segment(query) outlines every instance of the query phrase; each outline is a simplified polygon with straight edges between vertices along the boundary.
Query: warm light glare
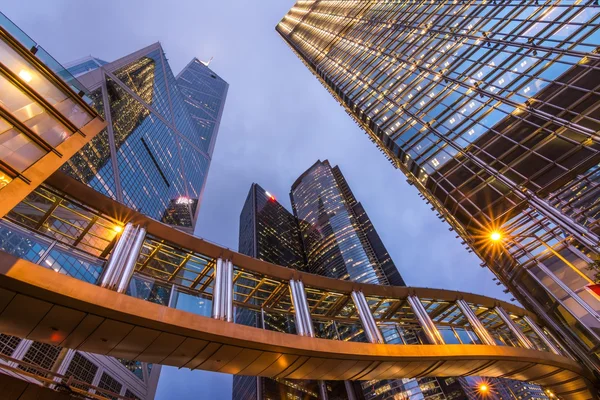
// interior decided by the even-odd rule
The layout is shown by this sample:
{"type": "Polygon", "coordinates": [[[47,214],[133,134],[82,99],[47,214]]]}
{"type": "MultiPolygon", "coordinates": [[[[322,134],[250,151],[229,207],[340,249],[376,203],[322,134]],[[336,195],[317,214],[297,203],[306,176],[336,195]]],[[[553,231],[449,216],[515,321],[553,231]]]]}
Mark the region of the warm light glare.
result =
{"type": "Polygon", "coordinates": [[[495,231],[491,233],[490,238],[493,241],[499,241],[502,237],[502,235],[497,231],[495,231]]]}
{"type": "Polygon", "coordinates": [[[114,226],[113,230],[117,233],[118,233],[122,232],[123,228],[121,226],[115,225],[117,226],[114,226]]]}
{"type": "Polygon", "coordinates": [[[479,389],[480,391],[484,393],[487,392],[489,388],[488,387],[486,384],[480,384],[479,389]]]}
{"type": "Polygon", "coordinates": [[[20,71],[18,75],[22,79],[27,83],[29,83],[33,78],[33,77],[29,71],[23,69],[23,70],[20,71]]]}

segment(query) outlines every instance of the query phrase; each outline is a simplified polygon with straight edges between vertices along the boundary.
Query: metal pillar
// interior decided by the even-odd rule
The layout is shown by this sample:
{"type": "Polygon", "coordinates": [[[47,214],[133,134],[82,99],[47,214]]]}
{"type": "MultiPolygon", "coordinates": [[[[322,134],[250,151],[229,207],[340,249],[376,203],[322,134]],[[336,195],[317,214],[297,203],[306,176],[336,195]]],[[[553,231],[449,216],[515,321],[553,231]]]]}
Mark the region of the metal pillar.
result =
{"type": "Polygon", "coordinates": [[[355,305],[358,311],[359,317],[363,326],[365,332],[370,343],[384,343],[383,337],[376,323],[368,306],[368,304],[364,295],[362,292],[353,291],[351,295],[355,305]]]}
{"type": "Polygon", "coordinates": [[[129,222],[124,228],[119,237],[113,250],[110,258],[105,268],[100,284],[101,287],[109,287],[114,280],[122,261],[124,250],[129,242],[134,226],[129,222]]]}
{"type": "Polygon", "coordinates": [[[137,227],[137,230],[131,245],[129,252],[126,256],[123,267],[121,277],[119,282],[118,280],[117,291],[120,293],[125,293],[129,284],[131,278],[135,269],[135,266],[139,256],[145,237],[146,233],[146,229],[142,227],[137,227]]]}
{"type": "Polygon", "coordinates": [[[321,400],[328,400],[328,396],[327,389],[325,382],[326,381],[320,380],[318,382],[320,397],[321,400]]]}
{"type": "Polygon", "coordinates": [[[553,353],[559,355],[563,355],[559,348],[557,348],[555,344],[547,337],[539,326],[528,316],[524,316],[524,319],[526,322],[536,334],[553,353]]]}
{"type": "Polygon", "coordinates": [[[351,381],[344,381],[345,388],[347,393],[348,400],[357,400],[356,394],[355,394],[353,385],[351,381]]]}
{"type": "Polygon", "coordinates": [[[314,330],[312,321],[308,307],[308,305],[304,288],[302,281],[298,281],[293,279],[289,281],[289,288],[291,295],[294,308],[296,327],[297,333],[302,336],[314,337],[314,330]]]}
{"type": "Polygon", "coordinates": [[[138,258],[145,236],[146,232],[145,228],[128,223],[118,239],[114,249],[104,271],[100,284],[103,287],[121,292],[125,292],[130,279],[134,271],[136,262],[138,258]]]}
{"type": "Polygon", "coordinates": [[[497,341],[493,338],[478,318],[465,300],[460,299],[456,301],[456,304],[460,309],[477,335],[481,340],[483,344],[495,346],[497,341]]]}
{"type": "Polygon", "coordinates": [[[421,327],[429,340],[432,344],[441,345],[445,344],[445,343],[439,331],[431,319],[417,296],[413,295],[409,295],[407,298],[408,302],[420,323],[421,327]]]}
{"type": "Polygon", "coordinates": [[[496,306],[495,309],[496,312],[503,321],[518,340],[524,348],[531,349],[535,349],[535,346],[531,342],[527,336],[523,333],[519,326],[515,323],[507,312],[500,306],[496,306]]]}
{"type": "Polygon", "coordinates": [[[232,322],[233,318],[233,265],[231,261],[218,258],[216,262],[215,271],[215,278],[213,292],[212,318],[232,322]]]}

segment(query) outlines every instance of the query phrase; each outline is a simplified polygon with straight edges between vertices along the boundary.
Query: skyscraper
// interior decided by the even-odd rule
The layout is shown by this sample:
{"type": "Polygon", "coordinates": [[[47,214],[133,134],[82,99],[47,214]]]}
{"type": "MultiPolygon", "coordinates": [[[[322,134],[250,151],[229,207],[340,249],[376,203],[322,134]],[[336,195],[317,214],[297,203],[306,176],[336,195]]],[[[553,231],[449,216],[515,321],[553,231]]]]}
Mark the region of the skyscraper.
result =
{"type": "MultiPolygon", "coordinates": [[[[298,225],[296,218],[277,201],[274,195],[270,193],[257,184],[253,182],[240,215],[239,243],[238,248],[239,252],[256,258],[293,269],[304,270],[306,262],[298,225]]],[[[294,398],[307,399],[316,399],[319,390],[317,382],[311,381],[300,381],[276,380],[258,377],[234,376],[233,381],[233,400],[294,398]]],[[[252,313],[247,310],[239,310],[236,314],[236,322],[265,329],[287,332],[294,327],[289,325],[291,321],[274,314],[266,313],[260,315],[252,313]]]]}
{"type": "Polygon", "coordinates": [[[283,39],[392,162],[483,261],[522,304],[539,315],[589,369],[600,371],[600,299],[595,291],[598,273],[600,158],[597,82],[600,8],[592,1],[551,3],[534,1],[518,2],[348,2],[308,0],[298,2],[275,28],[283,39]]]}
{"type": "Polygon", "coordinates": [[[175,79],[160,44],[156,43],[110,63],[92,57],[76,61],[68,67],[90,91],[100,112],[109,122],[107,129],[63,167],[63,171],[101,192],[145,214],[193,233],[222,113],[228,87],[227,83],[195,57],[175,79]]]}
{"type": "Polygon", "coordinates": [[[292,206],[299,222],[304,246],[307,256],[307,268],[309,272],[338,279],[345,279],[364,283],[405,285],[405,284],[361,204],[355,198],[338,166],[332,167],[326,159],[323,163],[319,160],[299,177],[292,186],[291,192],[292,206]]]}
{"type": "MultiPolygon", "coordinates": [[[[292,186],[290,196],[295,215],[298,219],[302,238],[307,257],[307,271],[321,275],[363,283],[406,286],[404,281],[360,202],[356,200],[347,182],[338,166],[332,167],[327,160],[323,161],[319,160],[301,175],[292,186]]],[[[361,382],[362,390],[366,399],[386,399],[401,396],[409,396],[415,399],[445,399],[447,394],[464,394],[458,380],[440,380],[433,378],[423,378],[418,380],[414,379],[389,381],[373,381],[361,382]]],[[[423,339],[401,332],[396,326],[384,327],[380,327],[387,343],[419,343],[423,339]]],[[[338,333],[346,339],[357,334],[353,330],[344,327],[338,329],[338,333]]]]}
{"type": "MultiPolygon", "coordinates": [[[[40,47],[33,48],[28,37],[0,13],[0,26],[16,37],[44,62],[71,85],[75,84],[108,125],[62,167],[62,171],[102,193],[154,218],[192,233],[196,219],[227,90],[227,83],[196,59],[186,66],[176,81],[159,44],[152,45],[111,63],[91,57],[79,60],[65,70],[40,47]],[[207,115],[205,124],[190,111],[193,104],[202,109],[201,103],[206,95],[207,104],[203,109],[216,108],[217,112],[211,116],[207,115]],[[205,86],[214,90],[210,94],[205,86]]],[[[50,187],[42,185],[0,221],[0,249],[54,270],[94,284],[99,282],[110,253],[119,234],[124,234],[123,227],[96,215],[81,204],[58,199],[50,187]]],[[[133,399],[153,399],[161,366],[71,350],[0,334],[0,355],[19,360],[10,362],[27,372],[44,376],[46,371],[72,377],[88,386],[106,390],[133,399]],[[23,366],[18,362],[26,362],[37,367],[23,366]]],[[[156,296],[156,301],[168,305],[169,293],[165,296],[156,296]]],[[[135,286],[129,293],[137,297],[135,290],[135,286]]]]}

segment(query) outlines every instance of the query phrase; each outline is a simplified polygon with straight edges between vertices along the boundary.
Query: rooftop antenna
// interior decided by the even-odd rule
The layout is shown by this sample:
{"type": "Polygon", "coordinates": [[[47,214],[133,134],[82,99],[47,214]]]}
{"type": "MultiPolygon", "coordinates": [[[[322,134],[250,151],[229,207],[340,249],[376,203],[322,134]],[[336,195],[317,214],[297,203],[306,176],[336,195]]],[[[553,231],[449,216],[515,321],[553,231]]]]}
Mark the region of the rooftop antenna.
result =
{"type": "Polygon", "coordinates": [[[206,62],[202,61],[202,62],[205,66],[209,66],[209,65],[213,59],[214,57],[215,56],[211,56],[211,58],[206,62]]]}

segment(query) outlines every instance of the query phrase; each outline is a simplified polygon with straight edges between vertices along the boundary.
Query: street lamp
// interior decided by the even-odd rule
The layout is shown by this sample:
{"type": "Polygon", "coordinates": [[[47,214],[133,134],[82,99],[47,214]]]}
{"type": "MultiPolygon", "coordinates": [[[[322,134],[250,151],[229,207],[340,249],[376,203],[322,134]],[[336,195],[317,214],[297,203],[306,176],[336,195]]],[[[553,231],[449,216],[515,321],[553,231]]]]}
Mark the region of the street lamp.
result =
{"type": "Polygon", "coordinates": [[[528,234],[524,235],[523,234],[519,234],[512,236],[504,235],[501,231],[496,230],[489,232],[489,240],[494,243],[498,243],[505,239],[508,241],[513,243],[522,250],[526,251],[521,244],[517,243],[514,239],[519,238],[531,238],[536,240],[540,243],[554,255],[566,264],[570,268],[584,279],[590,284],[594,283],[588,276],[581,271],[554,249],[554,248],[537,236],[528,234]]]}

